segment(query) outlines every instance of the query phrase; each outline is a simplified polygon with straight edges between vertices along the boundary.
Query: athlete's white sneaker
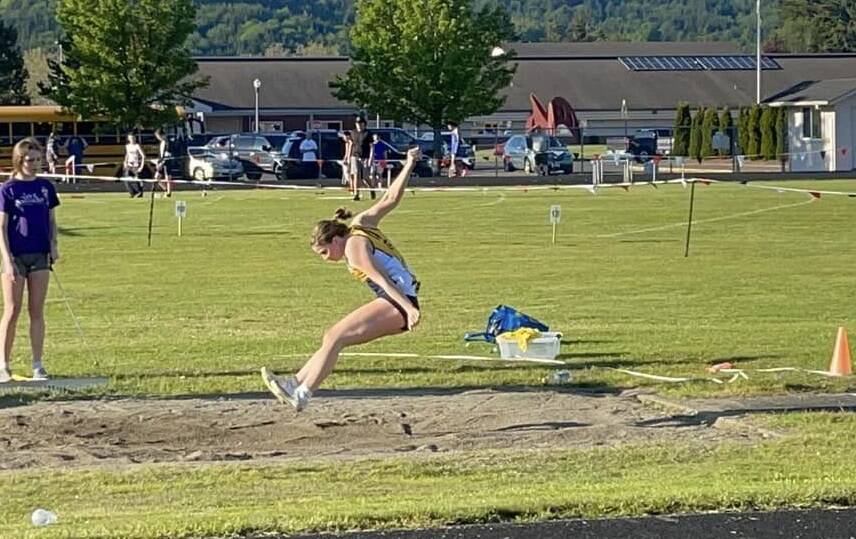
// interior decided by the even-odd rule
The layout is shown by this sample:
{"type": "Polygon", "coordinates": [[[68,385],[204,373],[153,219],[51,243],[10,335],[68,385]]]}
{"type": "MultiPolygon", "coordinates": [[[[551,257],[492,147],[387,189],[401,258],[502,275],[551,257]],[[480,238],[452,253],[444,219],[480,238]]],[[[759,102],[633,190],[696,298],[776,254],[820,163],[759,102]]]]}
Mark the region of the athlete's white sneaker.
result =
{"type": "Polygon", "coordinates": [[[261,367],[261,375],[266,386],[279,401],[284,404],[291,404],[298,412],[304,409],[308,403],[308,398],[299,398],[297,389],[299,384],[295,377],[291,377],[277,376],[265,367],[261,367]]]}

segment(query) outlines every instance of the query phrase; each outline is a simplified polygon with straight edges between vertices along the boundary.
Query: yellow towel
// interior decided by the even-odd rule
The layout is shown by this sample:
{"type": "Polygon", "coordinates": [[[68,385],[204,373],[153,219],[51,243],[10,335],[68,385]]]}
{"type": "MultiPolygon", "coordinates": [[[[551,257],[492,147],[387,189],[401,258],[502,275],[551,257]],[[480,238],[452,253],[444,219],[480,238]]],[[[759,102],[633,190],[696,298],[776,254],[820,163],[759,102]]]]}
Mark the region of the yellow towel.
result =
{"type": "Polygon", "coordinates": [[[524,352],[527,350],[529,342],[534,339],[539,337],[540,333],[537,329],[522,327],[512,332],[507,332],[499,335],[499,338],[516,341],[520,350],[524,352]]]}

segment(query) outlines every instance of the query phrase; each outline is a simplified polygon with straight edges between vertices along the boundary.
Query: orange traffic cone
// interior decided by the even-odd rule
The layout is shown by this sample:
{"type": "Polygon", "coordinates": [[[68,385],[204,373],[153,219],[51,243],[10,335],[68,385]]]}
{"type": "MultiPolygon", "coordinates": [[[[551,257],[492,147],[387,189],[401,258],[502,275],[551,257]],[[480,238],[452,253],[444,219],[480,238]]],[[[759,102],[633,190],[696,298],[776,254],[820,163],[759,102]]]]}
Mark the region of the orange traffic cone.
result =
{"type": "Polygon", "coordinates": [[[829,373],[838,376],[844,376],[852,374],[851,360],[847,334],[844,327],[839,327],[838,333],[834,350],[829,367],[829,373]]]}

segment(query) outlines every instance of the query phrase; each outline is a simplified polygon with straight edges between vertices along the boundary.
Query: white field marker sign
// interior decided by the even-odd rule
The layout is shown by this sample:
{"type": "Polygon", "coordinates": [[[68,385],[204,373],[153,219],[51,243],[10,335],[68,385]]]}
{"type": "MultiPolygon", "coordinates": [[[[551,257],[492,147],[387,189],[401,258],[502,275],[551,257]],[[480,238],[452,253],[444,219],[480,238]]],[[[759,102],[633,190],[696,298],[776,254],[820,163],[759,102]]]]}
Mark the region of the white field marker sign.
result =
{"type": "Polygon", "coordinates": [[[550,222],[552,226],[552,244],[556,243],[557,226],[561,220],[561,205],[552,205],[550,208],[550,222]]]}
{"type": "Polygon", "coordinates": [[[187,214],[187,202],[183,200],[176,200],[175,205],[175,214],[178,219],[178,236],[180,237],[182,234],[182,223],[187,214]]]}

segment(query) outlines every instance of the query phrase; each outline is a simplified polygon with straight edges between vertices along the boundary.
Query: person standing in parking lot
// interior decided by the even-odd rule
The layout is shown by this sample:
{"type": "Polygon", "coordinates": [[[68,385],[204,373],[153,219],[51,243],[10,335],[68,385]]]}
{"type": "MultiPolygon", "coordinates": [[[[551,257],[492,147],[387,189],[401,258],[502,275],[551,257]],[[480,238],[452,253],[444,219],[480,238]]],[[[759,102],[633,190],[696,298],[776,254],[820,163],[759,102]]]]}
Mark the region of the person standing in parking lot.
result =
{"type": "Polygon", "coordinates": [[[171,197],[172,191],[172,184],[169,173],[169,166],[173,164],[169,162],[173,157],[169,147],[169,142],[162,129],[155,130],[155,136],[159,143],[159,152],[155,175],[155,180],[165,180],[159,184],[164,188],[166,197],[171,197]]]}
{"type": "Polygon", "coordinates": [[[378,187],[382,186],[382,179],[387,166],[387,154],[390,147],[376,132],[372,138],[372,161],[371,172],[373,184],[374,186],[378,187]]]}
{"type": "Polygon", "coordinates": [[[125,147],[125,156],[123,166],[123,175],[126,179],[126,186],[131,198],[137,197],[142,198],[144,191],[143,183],[139,181],[139,176],[144,167],[145,161],[145,155],[134,134],[128,134],[127,139],[128,142],[125,147]]]}
{"type": "Polygon", "coordinates": [[[460,136],[457,122],[449,121],[447,125],[448,128],[451,133],[449,149],[449,164],[448,175],[450,179],[457,176],[456,158],[460,144],[460,136]]]}
{"type": "Polygon", "coordinates": [[[359,188],[361,183],[365,185],[369,188],[371,198],[375,200],[375,196],[374,186],[370,184],[369,174],[369,170],[372,160],[373,149],[372,146],[372,135],[366,128],[366,121],[364,117],[358,116],[356,120],[356,130],[352,132],[353,146],[352,144],[351,173],[354,179],[352,185],[355,194],[353,200],[357,201],[360,200],[359,188]]]}
{"type": "Polygon", "coordinates": [[[299,148],[301,156],[301,164],[311,178],[317,178],[319,173],[318,158],[318,146],[314,139],[311,131],[307,131],[305,138],[301,142],[299,148]]]}
{"type": "Polygon", "coordinates": [[[56,129],[52,129],[47,140],[45,150],[46,158],[48,166],[48,172],[51,174],[57,174],[57,165],[60,161],[59,151],[62,145],[60,140],[56,133],[56,129]]]}
{"type": "Polygon", "coordinates": [[[85,150],[88,146],[88,144],[84,138],[74,133],[69,139],[66,145],[66,147],[69,157],[73,157],[74,170],[72,171],[72,175],[76,174],[78,169],[83,166],[85,150]]]}
{"type": "Polygon", "coordinates": [[[351,131],[345,131],[340,134],[342,141],[342,159],[341,163],[342,175],[342,184],[348,187],[350,192],[353,192],[353,181],[350,169],[351,158],[352,156],[353,143],[351,131]]]}

